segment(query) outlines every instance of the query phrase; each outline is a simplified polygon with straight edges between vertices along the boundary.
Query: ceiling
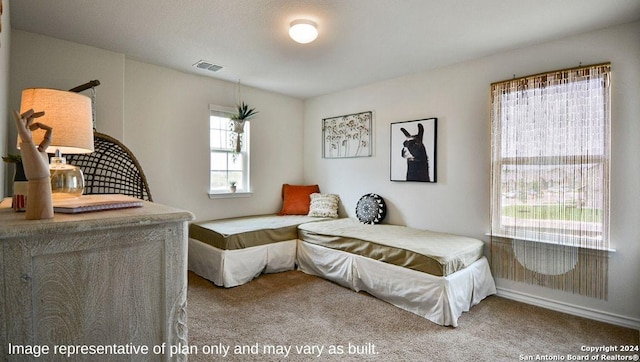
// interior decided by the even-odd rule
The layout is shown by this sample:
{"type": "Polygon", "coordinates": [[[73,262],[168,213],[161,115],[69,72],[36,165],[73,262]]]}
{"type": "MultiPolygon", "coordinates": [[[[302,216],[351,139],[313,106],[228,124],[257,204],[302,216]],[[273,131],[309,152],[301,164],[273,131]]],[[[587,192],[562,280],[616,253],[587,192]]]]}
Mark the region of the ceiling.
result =
{"type": "Polygon", "coordinates": [[[11,28],[45,35],[120,53],[131,59],[163,66],[186,72],[235,82],[303,99],[464,61],[560,38],[570,35],[640,20],[640,0],[544,0],[526,1],[504,0],[90,0],[10,0],[11,28]],[[288,37],[288,24],[298,18],[313,20],[318,24],[319,36],[315,43],[297,44],[288,37]],[[216,73],[192,67],[202,59],[224,67],[216,73]]]}

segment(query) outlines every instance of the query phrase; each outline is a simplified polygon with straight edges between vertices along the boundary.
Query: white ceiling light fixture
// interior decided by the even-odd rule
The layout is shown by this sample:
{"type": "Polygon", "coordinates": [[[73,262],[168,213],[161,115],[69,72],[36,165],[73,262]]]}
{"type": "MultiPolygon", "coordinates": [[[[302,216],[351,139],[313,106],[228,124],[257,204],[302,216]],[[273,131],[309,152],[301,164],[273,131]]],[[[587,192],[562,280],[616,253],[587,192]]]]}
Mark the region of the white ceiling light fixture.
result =
{"type": "Polygon", "coordinates": [[[293,21],[290,25],[289,34],[292,39],[297,42],[303,44],[309,43],[315,40],[318,35],[317,24],[312,21],[303,19],[293,21]]]}

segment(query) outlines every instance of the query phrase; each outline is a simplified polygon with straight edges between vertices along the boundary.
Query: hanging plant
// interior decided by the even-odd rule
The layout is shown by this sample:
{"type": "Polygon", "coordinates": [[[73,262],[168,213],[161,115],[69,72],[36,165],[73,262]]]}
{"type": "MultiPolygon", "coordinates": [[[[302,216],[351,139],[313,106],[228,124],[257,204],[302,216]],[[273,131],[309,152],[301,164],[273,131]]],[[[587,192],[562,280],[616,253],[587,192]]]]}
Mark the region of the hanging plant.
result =
{"type": "Polygon", "coordinates": [[[246,121],[254,117],[258,112],[255,108],[251,108],[245,103],[243,102],[237,106],[237,113],[231,116],[231,131],[234,137],[232,137],[232,141],[234,148],[234,153],[236,154],[241,152],[242,146],[242,135],[244,131],[245,120],[246,121]]]}

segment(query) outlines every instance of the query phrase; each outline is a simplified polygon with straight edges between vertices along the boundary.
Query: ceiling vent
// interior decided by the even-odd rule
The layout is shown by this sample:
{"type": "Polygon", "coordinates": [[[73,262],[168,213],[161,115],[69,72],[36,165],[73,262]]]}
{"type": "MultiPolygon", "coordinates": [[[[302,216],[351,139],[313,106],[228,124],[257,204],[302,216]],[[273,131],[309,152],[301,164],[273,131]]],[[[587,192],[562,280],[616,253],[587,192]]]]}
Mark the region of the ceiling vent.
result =
{"type": "Polygon", "coordinates": [[[222,69],[223,67],[219,65],[217,65],[207,61],[202,60],[192,65],[195,67],[201,69],[210,70],[208,71],[216,72],[222,69]]]}

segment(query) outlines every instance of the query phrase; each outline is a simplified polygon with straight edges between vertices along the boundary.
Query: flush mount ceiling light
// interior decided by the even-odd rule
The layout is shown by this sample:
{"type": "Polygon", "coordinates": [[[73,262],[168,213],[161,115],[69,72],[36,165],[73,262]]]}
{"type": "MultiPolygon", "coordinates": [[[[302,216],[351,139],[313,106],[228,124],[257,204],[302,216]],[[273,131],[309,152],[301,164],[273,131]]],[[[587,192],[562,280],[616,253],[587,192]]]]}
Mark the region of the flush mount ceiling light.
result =
{"type": "Polygon", "coordinates": [[[317,27],[316,23],[309,20],[294,20],[290,25],[289,36],[295,41],[302,44],[310,43],[316,39],[318,35],[317,27]]]}

